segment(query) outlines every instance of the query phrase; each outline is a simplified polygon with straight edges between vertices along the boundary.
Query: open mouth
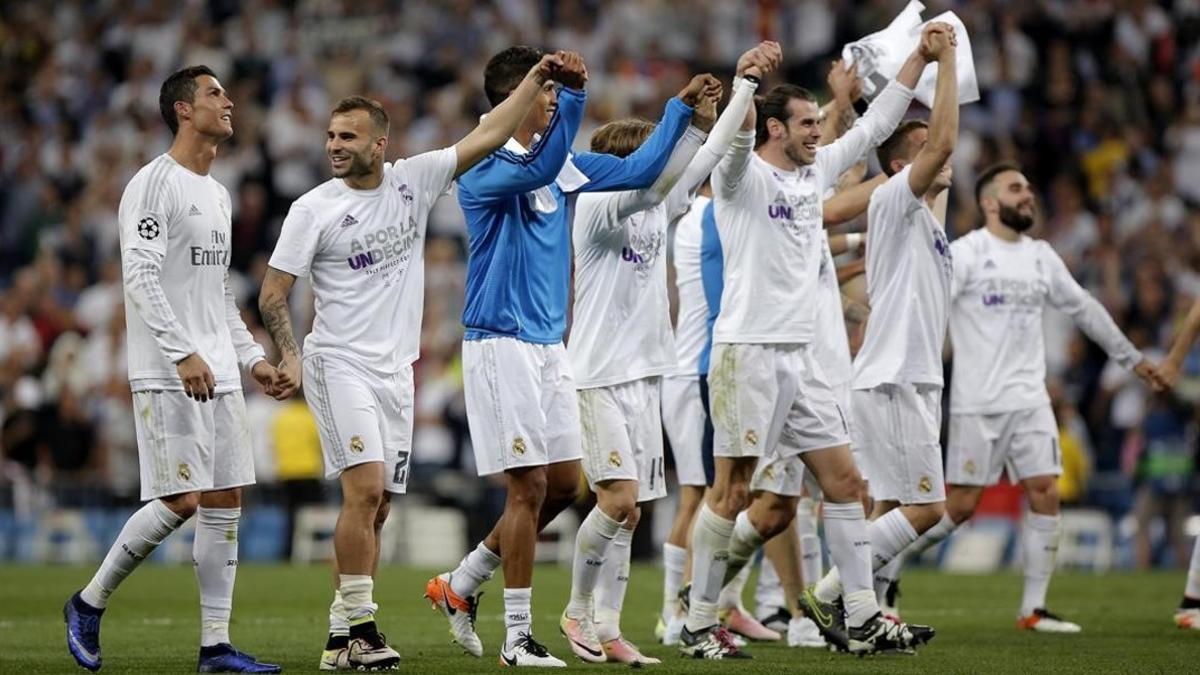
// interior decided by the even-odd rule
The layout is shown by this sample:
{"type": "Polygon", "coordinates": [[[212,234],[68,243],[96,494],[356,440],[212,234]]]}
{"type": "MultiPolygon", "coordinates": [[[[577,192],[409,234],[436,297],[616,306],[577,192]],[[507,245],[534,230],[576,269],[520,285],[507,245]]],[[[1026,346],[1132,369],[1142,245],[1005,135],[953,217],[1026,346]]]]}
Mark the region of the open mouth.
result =
{"type": "Polygon", "coordinates": [[[811,142],[807,142],[803,144],[804,149],[809,152],[816,152],[818,146],[817,142],[813,141],[811,142]]]}
{"type": "Polygon", "coordinates": [[[221,121],[230,122],[231,124],[232,118],[231,113],[225,113],[220,116],[221,121]]]}
{"type": "Polygon", "coordinates": [[[349,163],[350,159],[348,156],[334,156],[330,158],[332,167],[335,169],[339,169],[345,167],[349,163]]]}

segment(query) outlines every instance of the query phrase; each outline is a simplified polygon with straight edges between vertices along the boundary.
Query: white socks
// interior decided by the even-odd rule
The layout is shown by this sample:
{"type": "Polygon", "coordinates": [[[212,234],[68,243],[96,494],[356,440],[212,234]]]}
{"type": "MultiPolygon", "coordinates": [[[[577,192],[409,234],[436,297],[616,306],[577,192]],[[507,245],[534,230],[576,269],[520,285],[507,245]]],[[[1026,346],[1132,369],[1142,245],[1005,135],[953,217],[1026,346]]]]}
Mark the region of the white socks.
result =
{"type": "Polygon", "coordinates": [[[774,613],[777,608],[786,607],[786,600],[783,585],[773,565],[768,557],[764,555],[762,560],[754,597],[755,603],[755,615],[760,621],[774,613]]]}
{"type": "Polygon", "coordinates": [[[689,613],[685,627],[691,632],[697,632],[717,623],[717,601],[723,582],[731,539],[735,523],[719,516],[705,503],[701,508],[693,528],[692,544],[693,550],[693,571],[689,613]]]}
{"type": "Polygon", "coordinates": [[[373,578],[368,575],[358,575],[340,574],[339,579],[339,591],[341,595],[347,622],[351,627],[374,620],[375,606],[372,599],[373,589],[373,578]]]}
{"type": "Polygon", "coordinates": [[[522,633],[531,635],[531,588],[522,588],[518,589],[506,588],[504,593],[506,637],[504,648],[509,650],[522,633]]]}
{"type": "Polygon", "coordinates": [[[1200,600],[1200,537],[1197,537],[1195,545],[1191,556],[1184,594],[1188,598],[1200,600]]]}
{"type": "Polygon", "coordinates": [[[238,560],[238,525],[241,508],[210,508],[200,507],[197,511],[197,521],[193,549],[194,566],[200,592],[201,618],[201,646],[211,646],[230,642],[228,631],[238,560]]]}
{"type": "Polygon", "coordinates": [[[811,498],[805,497],[800,500],[797,510],[796,528],[800,543],[802,583],[805,587],[815,584],[823,575],[823,565],[821,544],[818,533],[814,510],[815,504],[811,498]]]}
{"type": "Polygon", "coordinates": [[[153,500],[134,513],[127,521],[93,577],[81,593],[81,598],[89,605],[102,609],[106,607],[108,598],[119,585],[145,558],[149,556],[166,537],[186,522],[159,500],[153,500]]]}
{"type": "Polygon", "coordinates": [[[859,626],[879,611],[871,583],[872,577],[871,539],[862,505],[858,502],[839,504],[824,502],[825,531],[833,562],[836,567],[817,584],[815,591],[818,598],[824,602],[832,602],[839,594],[839,587],[844,587],[843,597],[846,605],[848,626],[859,626]]]}
{"type": "Polygon", "coordinates": [[[687,557],[687,549],[668,543],[663,543],[664,579],[662,617],[665,624],[673,618],[677,604],[679,591],[682,586],[687,557]]]}
{"type": "Polygon", "coordinates": [[[620,526],[609,550],[606,560],[601,569],[596,595],[594,616],[597,636],[601,644],[620,637],[620,616],[629,580],[631,549],[633,531],[620,526]]]}
{"type": "Polygon", "coordinates": [[[878,600],[882,603],[888,587],[900,577],[904,565],[908,560],[917,558],[930,548],[945,540],[958,526],[947,513],[931,528],[919,536],[901,555],[897,556],[887,565],[875,571],[875,588],[878,600]]]}
{"type": "Polygon", "coordinates": [[[348,618],[345,606],[340,589],[335,591],[334,600],[331,604],[329,611],[329,631],[330,635],[339,636],[348,636],[350,627],[348,618]]]}
{"type": "Polygon", "coordinates": [[[608,516],[597,506],[590,511],[577,531],[572,569],[572,582],[570,599],[565,612],[569,617],[580,619],[591,615],[593,607],[593,594],[610,546],[621,528],[621,524],[608,516]]]}
{"type": "Polygon", "coordinates": [[[1025,520],[1025,531],[1022,539],[1023,547],[1025,584],[1020,612],[1020,616],[1030,616],[1036,608],[1045,608],[1045,599],[1052,574],[1054,570],[1058,548],[1059,528],[1060,517],[1027,512],[1025,520]]]}
{"type": "MultiPolygon", "coordinates": [[[[723,585],[727,585],[737,577],[746,568],[749,561],[762,546],[765,540],[751,522],[747,511],[743,510],[736,517],[729,547],[729,556],[727,561],[724,581],[723,585]]],[[[741,588],[737,589],[740,600],[741,588]]]]}
{"type": "Polygon", "coordinates": [[[465,598],[474,594],[481,584],[492,578],[494,571],[501,565],[501,558],[481,543],[464,557],[457,568],[452,572],[450,582],[452,590],[458,595],[465,598]]]}
{"type": "Polygon", "coordinates": [[[868,530],[871,542],[872,564],[872,569],[876,570],[888,564],[918,538],[918,534],[901,510],[897,508],[888,512],[881,517],[870,523],[868,530]]]}

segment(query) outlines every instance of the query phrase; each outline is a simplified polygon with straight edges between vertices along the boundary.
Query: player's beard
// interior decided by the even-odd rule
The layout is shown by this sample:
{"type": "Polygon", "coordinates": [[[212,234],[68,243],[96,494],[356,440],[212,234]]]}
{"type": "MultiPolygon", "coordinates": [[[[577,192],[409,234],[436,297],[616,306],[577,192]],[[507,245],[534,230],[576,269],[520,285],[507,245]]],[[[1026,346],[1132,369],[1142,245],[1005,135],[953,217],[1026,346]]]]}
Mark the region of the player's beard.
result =
{"type": "Polygon", "coordinates": [[[345,178],[366,175],[371,173],[372,165],[371,159],[368,155],[358,154],[349,154],[350,162],[340,173],[334,169],[333,174],[335,178],[345,178]]]}
{"type": "Polygon", "coordinates": [[[1000,221],[1008,227],[1019,233],[1024,232],[1031,228],[1034,224],[1034,216],[1022,214],[1018,208],[1005,205],[1000,205],[999,217],[1000,221]]]}

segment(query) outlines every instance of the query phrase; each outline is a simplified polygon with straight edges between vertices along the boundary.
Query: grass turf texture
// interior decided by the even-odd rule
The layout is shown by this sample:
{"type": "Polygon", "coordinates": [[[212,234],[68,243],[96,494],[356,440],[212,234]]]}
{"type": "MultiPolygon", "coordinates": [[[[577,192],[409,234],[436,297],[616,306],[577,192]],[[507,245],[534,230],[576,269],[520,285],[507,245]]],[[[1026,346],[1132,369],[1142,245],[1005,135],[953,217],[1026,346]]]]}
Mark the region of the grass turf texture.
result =
{"type": "MultiPolygon", "coordinates": [[[[1178,630],[1170,619],[1183,587],[1183,573],[1058,575],[1051,586],[1051,608],[1085,627],[1082,635],[1064,636],[1016,632],[1014,615],[1022,581],[1018,575],[950,576],[917,569],[904,577],[902,607],[906,620],[935,625],[939,635],[916,656],[879,656],[862,659],[815,650],[789,649],[779,644],[752,644],[753,661],[706,662],[687,659],[653,641],[654,616],[661,603],[661,571],[639,564],[633,571],[622,624],[625,635],[665,663],[650,669],[663,673],[739,672],[902,673],[923,672],[1179,673],[1200,670],[1200,632],[1178,630]]],[[[191,568],[150,565],[141,569],[115,594],[102,627],[105,673],[194,672],[199,632],[197,589],[191,568]]],[[[231,634],[237,647],[284,667],[285,672],[315,672],[327,626],[330,574],[325,567],[245,566],[239,570],[231,634]]],[[[421,598],[426,580],[435,570],[386,567],[377,582],[381,627],[403,656],[401,670],[423,675],[497,670],[497,653],[503,633],[500,575],[486,586],[478,625],[486,655],[476,660],[449,643],[445,620],[421,598]]],[[[81,672],[66,651],[61,606],[68,596],[87,581],[91,568],[0,567],[0,674],[81,672]]],[[[608,671],[625,668],[616,664],[586,665],[573,658],[556,625],[569,591],[569,569],[540,566],[535,573],[534,634],[574,670],[608,671]]]]}

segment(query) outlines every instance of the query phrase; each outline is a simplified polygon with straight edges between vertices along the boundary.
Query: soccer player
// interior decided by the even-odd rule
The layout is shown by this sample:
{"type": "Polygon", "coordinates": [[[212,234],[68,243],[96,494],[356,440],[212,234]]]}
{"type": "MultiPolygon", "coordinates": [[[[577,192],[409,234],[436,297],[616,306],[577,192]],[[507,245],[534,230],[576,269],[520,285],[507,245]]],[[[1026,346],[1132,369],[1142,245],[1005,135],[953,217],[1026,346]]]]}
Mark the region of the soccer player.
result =
{"type": "MultiPolygon", "coordinates": [[[[866,277],[872,313],[863,345],[855,358],[852,397],[855,442],[871,475],[870,490],[879,516],[870,525],[872,567],[881,568],[937,522],[944,512],[944,490],[939,444],[943,346],[952,275],[948,241],[931,205],[951,183],[950,159],[958,135],[958,112],[955,39],[952,29],[931,35],[927,54],[940,65],[930,123],[914,120],[902,124],[878,150],[879,164],[890,178],[869,197],[868,224],[871,237],[866,260],[866,277]]],[[[804,597],[819,613],[832,606],[842,591],[839,568],[834,568],[804,597]]],[[[817,621],[828,640],[837,640],[827,624],[817,621]]]]}
{"type": "Polygon", "coordinates": [[[376,626],[373,581],[378,565],[380,530],[390,511],[390,493],[404,494],[408,478],[413,419],[413,362],[418,356],[423,297],[423,244],[429,213],[438,197],[449,189],[452,181],[506,142],[563,64],[564,55],[539,57],[523,74],[511,97],[454,146],[391,163],[385,162],[389,131],[388,114],[378,102],[357,95],[341,100],[332,112],[325,146],[334,177],[297,199],[284,222],[260,295],[260,312],[282,356],[279,368],[279,398],[289,396],[304,382],[307,402],[319,424],[327,478],[339,478],[343,501],[334,536],[338,586],[330,611],[330,636],[320,662],[321,669],[385,669],[397,666],[401,656],[384,641],[376,626]],[[311,277],[317,313],[301,357],[290,321],[287,297],[296,277],[311,277]]]}
{"type": "Polygon", "coordinates": [[[954,529],[973,515],[985,487],[998,483],[1003,471],[1021,484],[1030,502],[1023,535],[1024,589],[1017,625],[1019,629],[1059,633],[1077,633],[1081,627],[1046,610],[1046,597],[1058,546],[1060,511],[1057,478],[1063,471],[1058,429],[1046,388],[1042,316],[1046,305],[1071,315],[1078,327],[1118,362],[1155,387],[1162,382],[1156,369],[1121,332],[1101,304],[1078,284],[1050,245],[1022,234],[1036,222],[1035,196],[1025,176],[1015,164],[997,164],[982,172],[976,184],[975,194],[985,225],[952,243],[954,279],[949,328],[954,351],[946,473],[949,485],[945,516],[910,549],[909,558],[946,538],[954,529]]]}
{"type": "MultiPolygon", "coordinates": [[[[1200,331],[1200,300],[1197,300],[1191,308],[1168,354],[1158,371],[1158,387],[1172,388],[1177,383],[1183,363],[1200,331]]],[[[1198,537],[1190,559],[1187,578],[1183,598],[1173,617],[1177,626],[1184,629],[1200,630],[1200,537],[1198,537]]]]}
{"type": "MultiPolygon", "coordinates": [[[[573,500],[579,489],[581,446],[578,400],[563,341],[572,263],[570,218],[578,192],[639,190],[654,184],[691,119],[692,105],[673,97],[656,129],[640,148],[625,158],[599,153],[568,153],[583,116],[587,72],[577,55],[557,78],[563,89],[548,89],[506,145],[460,178],[458,198],[467,222],[470,251],[464,321],[463,367],[466,409],[479,475],[504,474],[508,489],[504,513],[488,537],[453,570],[428,580],[426,595],[449,620],[455,641],[477,657],[483,650],[474,629],[475,591],[503,563],[506,636],[499,655],[504,666],[564,667],[531,634],[531,585],[536,534],[573,500]]],[[[490,102],[496,106],[509,97],[521,75],[542,56],[538,49],[512,46],[493,57],[485,68],[484,88],[490,102]]]]}
{"type": "Polygon", "coordinates": [[[174,136],[171,148],[138,171],[124,191],[118,213],[126,308],[128,363],[141,470],[141,496],[148,503],[129,518],[89,584],[70,598],[64,607],[69,651],[80,666],[93,671],[101,669],[100,622],[111,594],[165,539],[195,513],[198,517],[192,555],[200,591],[201,623],[200,672],[278,673],[280,668],[232,648],[228,629],[238,554],[237,538],[242,486],[255,483],[250,436],[238,367],[245,368],[271,394],[276,373],[241,319],[228,279],[231,202],[228,191],[208,174],[220,143],[232,135],[232,103],[212,70],[202,65],[175,71],[160,87],[160,113],[174,136]]]}
{"type": "MultiPolygon", "coordinates": [[[[576,291],[568,353],[577,382],[583,438],[583,468],[599,502],[581,526],[576,541],[571,599],[560,624],[577,656],[586,661],[600,661],[592,655],[601,648],[606,659],[635,664],[659,662],[645,657],[619,633],[619,615],[629,571],[629,544],[640,516],[640,502],[665,497],[659,391],[661,376],[675,368],[675,346],[671,332],[664,251],[669,223],[685,213],[697,189],[724,155],[752,99],[755,85],[743,79],[707,143],[700,147],[704,134],[711,130],[721,84],[714,78],[707,76],[709,84],[693,118],[693,125],[677,146],[666,169],[649,190],[586,194],[579,197],[574,224],[576,291]],[[595,626],[592,621],[594,589],[599,591],[594,601],[595,626]]],[[[644,141],[654,127],[639,120],[618,120],[602,126],[592,137],[592,150],[626,157],[644,141]]],[[[756,47],[742,63],[761,62],[766,70],[771,65],[756,47]]]]}
{"type": "MultiPolygon", "coordinates": [[[[713,172],[715,216],[725,260],[725,284],[713,337],[710,373],[710,402],[715,433],[716,477],[693,531],[693,577],[688,618],[681,639],[684,653],[703,658],[738,657],[741,652],[722,638],[716,622],[716,601],[721,586],[738,573],[763,542],[785,529],[795,515],[800,486],[784,495],[764,491],[745,514],[738,514],[747,504],[757,460],[800,455],[819,482],[824,495],[826,531],[833,557],[853,581],[847,599],[853,650],[860,653],[912,641],[906,627],[883,622],[871,591],[868,530],[860,499],[860,478],[850,455],[847,430],[837,400],[813,356],[811,346],[823,232],[822,193],[869,148],[890,136],[912,100],[912,89],[929,58],[926,46],[932,34],[946,29],[934,23],[890,85],[876,99],[861,121],[837,142],[819,149],[820,111],[809,91],[790,84],[773,88],[746,120],[726,159],[713,172]]],[[[801,471],[792,471],[788,480],[799,484],[801,471]]]]}

